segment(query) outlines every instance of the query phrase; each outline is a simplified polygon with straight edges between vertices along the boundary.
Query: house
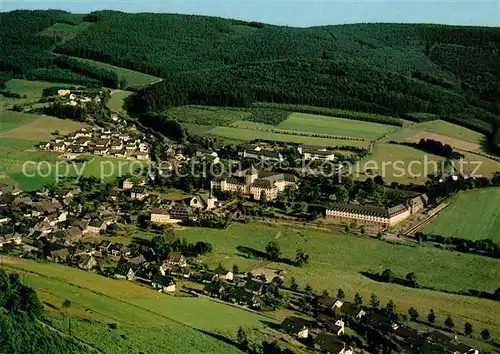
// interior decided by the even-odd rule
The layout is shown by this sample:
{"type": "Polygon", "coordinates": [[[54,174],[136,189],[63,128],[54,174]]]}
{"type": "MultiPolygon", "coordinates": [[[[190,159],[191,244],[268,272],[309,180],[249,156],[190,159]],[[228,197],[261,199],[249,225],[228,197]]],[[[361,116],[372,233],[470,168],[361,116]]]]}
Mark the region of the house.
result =
{"type": "Polygon", "coordinates": [[[362,317],[366,315],[366,313],[363,309],[359,308],[354,304],[349,302],[344,302],[342,306],[340,308],[341,313],[352,317],[357,319],[361,319],[362,317]]]}
{"type": "Polygon", "coordinates": [[[149,195],[149,193],[145,187],[141,186],[135,186],[131,188],[131,197],[132,199],[143,200],[149,195]]]}
{"type": "Polygon", "coordinates": [[[100,234],[101,231],[105,231],[107,228],[108,224],[105,220],[98,218],[91,220],[87,227],[88,233],[96,235],[100,234]]]}
{"type": "Polygon", "coordinates": [[[142,265],[140,264],[146,263],[146,261],[145,257],[141,254],[141,255],[131,258],[128,261],[129,264],[138,265],[142,265]]]}
{"type": "Polygon", "coordinates": [[[174,220],[170,218],[170,214],[168,210],[167,209],[159,208],[155,208],[151,209],[150,217],[150,221],[155,224],[166,224],[178,222],[178,220],[174,220]]]}
{"type": "Polygon", "coordinates": [[[159,276],[153,276],[151,285],[152,283],[153,288],[157,289],[165,293],[170,292],[175,292],[176,290],[176,284],[175,280],[171,277],[158,275],[159,276]]]}
{"type": "Polygon", "coordinates": [[[22,239],[20,234],[16,233],[14,234],[8,234],[1,236],[0,241],[0,247],[1,247],[5,244],[12,244],[19,245],[22,243],[22,239]]]}
{"type": "Polygon", "coordinates": [[[82,219],[80,220],[75,220],[72,224],[73,227],[76,227],[80,229],[82,233],[82,234],[86,234],[89,231],[88,226],[90,222],[89,221],[89,220],[82,219]]]}
{"type": "Polygon", "coordinates": [[[217,278],[215,274],[209,271],[208,271],[201,273],[201,277],[200,279],[201,283],[208,284],[206,283],[211,283],[213,280],[217,278]]]}
{"type": "Polygon", "coordinates": [[[455,335],[452,337],[445,334],[436,330],[435,330],[427,334],[427,340],[423,347],[424,348],[428,347],[432,347],[433,352],[429,350],[425,351],[422,348],[422,352],[429,353],[441,352],[445,353],[456,354],[479,354],[479,351],[465,344],[460,342],[455,335]]]}
{"type": "Polygon", "coordinates": [[[204,294],[205,294],[212,297],[221,298],[225,295],[226,291],[227,284],[225,284],[219,281],[213,281],[206,285],[203,289],[204,294]]]}
{"type": "Polygon", "coordinates": [[[120,263],[116,268],[114,272],[114,278],[119,279],[125,279],[130,281],[135,279],[135,276],[136,272],[133,266],[127,263],[120,263]]]}
{"type": "Polygon", "coordinates": [[[425,337],[420,335],[418,331],[410,327],[406,326],[398,326],[394,331],[395,338],[399,341],[407,344],[412,348],[419,348],[424,345],[426,341],[425,337]]]}
{"type": "Polygon", "coordinates": [[[337,299],[333,298],[329,296],[321,295],[323,296],[317,296],[313,301],[316,306],[321,309],[332,309],[339,308],[339,309],[343,306],[343,302],[337,299]]]}
{"type": "Polygon", "coordinates": [[[309,334],[309,328],[311,328],[310,322],[302,318],[296,317],[288,317],[280,324],[280,329],[284,332],[294,336],[298,338],[308,338],[309,334]]]}
{"type": "Polygon", "coordinates": [[[234,276],[232,271],[229,271],[219,267],[214,272],[218,279],[225,281],[232,281],[234,276]]]}
{"type": "Polygon", "coordinates": [[[244,158],[246,158],[263,161],[270,162],[281,163],[284,161],[284,157],[282,156],[280,152],[276,151],[260,150],[252,150],[248,151],[245,149],[240,153],[238,154],[244,158]]]}
{"type": "Polygon", "coordinates": [[[173,204],[169,211],[170,217],[170,218],[179,222],[184,220],[188,220],[191,216],[192,215],[192,211],[191,207],[187,206],[182,200],[181,202],[177,202],[173,204]]]}
{"type": "Polygon", "coordinates": [[[228,292],[228,299],[232,302],[241,305],[251,305],[255,306],[256,304],[256,297],[254,294],[243,287],[232,287],[228,292]]]}
{"type": "Polygon", "coordinates": [[[344,334],[345,330],[345,324],[341,319],[337,319],[331,316],[321,314],[317,317],[317,321],[319,325],[326,328],[328,332],[328,333],[332,333],[337,335],[338,336],[344,334]]]}
{"type": "Polygon", "coordinates": [[[378,329],[387,331],[393,329],[395,325],[393,320],[389,315],[384,312],[377,311],[371,311],[369,315],[367,316],[366,317],[366,323],[371,326],[378,329]]]}
{"type": "Polygon", "coordinates": [[[91,255],[83,255],[81,256],[80,256],[77,262],[78,267],[81,269],[88,270],[88,271],[92,270],[99,265],[96,259],[96,258],[91,255]]]}
{"type": "Polygon", "coordinates": [[[193,197],[190,201],[189,206],[194,209],[207,210],[211,210],[221,205],[218,202],[217,198],[212,196],[211,193],[204,193],[202,194],[198,194],[193,197]]]}
{"type": "Polygon", "coordinates": [[[55,250],[50,252],[50,256],[47,258],[50,260],[58,262],[59,261],[65,261],[70,254],[68,249],[66,248],[61,248],[63,249],[55,250]]]}
{"type": "Polygon", "coordinates": [[[251,280],[247,280],[244,286],[245,289],[249,291],[253,294],[257,296],[263,295],[262,294],[263,289],[263,285],[264,285],[262,281],[255,279],[249,279],[251,280]]]}
{"type": "MultiPolygon", "coordinates": [[[[189,279],[192,273],[193,273],[192,270],[187,267],[182,267],[175,265],[177,266],[173,266],[170,270],[170,274],[175,275],[179,277],[183,277],[184,278],[189,279]]],[[[166,274],[161,274],[164,275],[166,274]]]]}
{"type": "Polygon", "coordinates": [[[69,227],[69,228],[65,230],[65,236],[64,238],[70,242],[72,242],[76,241],[82,237],[83,235],[83,233],[81,229],[77,227],[69,227]]]}
{"type": "Polygon", "coordinates": [[[147,160],[149,159],[149,155],[148,152],[141,152],[141,151],[136,153],[136,158],[139,160],[147,160]]]}
{"type": "Polygon", "coordinates": [[[353,352],[352,347],[348,347],[345,343],[340,340],[336,335],[325,332],[327,331],[322,331],[313,341],[314,348],[324,353],[333,354],[352,354],[353,352]]]}
{"type": "Polygon", "coordinates": [[[176,265],[182,267],[186,267],[187,265],[187,261],[185,257],[183,256],[181,252],[169,252],[168,256],[167,257],[166,263],[171,266],[176,265]]]}
{"type": "Polygon", "coordinates": [[[108,252],[111,252],[111,255],[116,257],[125,256],[125,257],[130,255],[130,251],[126,245],[119,243],[114,243],[116,244],[111,244],[108,248],[108,252]]]}

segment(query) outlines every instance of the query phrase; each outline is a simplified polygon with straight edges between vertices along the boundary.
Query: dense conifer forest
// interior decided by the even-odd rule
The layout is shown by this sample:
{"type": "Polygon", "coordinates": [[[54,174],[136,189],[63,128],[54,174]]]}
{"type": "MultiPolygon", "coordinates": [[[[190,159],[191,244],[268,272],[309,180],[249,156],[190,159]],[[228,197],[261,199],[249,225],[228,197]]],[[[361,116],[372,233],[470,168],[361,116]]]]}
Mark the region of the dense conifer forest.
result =
{"type": "Polygon", "coordinates": [[[262,102],[337,108],[396,116],[403,116],[417,112],[435,114],[442,118],[491,135],[500,120],[500,28],[444,26],[440,25],[366,24],[296,28],[202,16],[163,14],[130,14],[113,11],[102,11],[84,15],[75,15],[59,11],[16,11],[0,14],[0,50],[6,54],[0,60],[0,71],[49,79],[51,71],[56,79],[61,76],[62,70],[71,71],[76,82],[84,76],[90,81],[97,80],[110,87],[125,87],[127,83],[115,74],[85,65],[68,57],[55,56],[54,53],[95,60],[164,78],[162,82],[141,90],[131,98],[130,106],[138,112],[160,111],[173,106],[188,104],[247,106],[256,102],[262,102]],[[69,28],[87,22],[86,30],[70,35],[47,36],[43,30],[56,23],[66,23],[69,28]]]}

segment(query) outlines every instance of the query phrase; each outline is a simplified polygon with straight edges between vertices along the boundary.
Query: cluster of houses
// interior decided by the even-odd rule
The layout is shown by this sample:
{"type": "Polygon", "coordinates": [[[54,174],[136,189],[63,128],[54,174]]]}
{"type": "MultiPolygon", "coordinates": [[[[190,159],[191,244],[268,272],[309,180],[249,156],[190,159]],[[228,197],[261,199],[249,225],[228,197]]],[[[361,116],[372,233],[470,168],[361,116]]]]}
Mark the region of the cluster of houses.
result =
{"type": "Polygon", "coordinates": [[[309,320],[298,317],[288,317],[280,324],[280,330],[305,344],[313,347],[321,352],[335,354],[350,354],[355,352],[354,348],[346,342],[350,338],[345,336],[345,326],[346,322],[351,324],[356,323],[363,327],[365,332],[372,331],[385,334],[400,347],[403,352],[459,354],[479,354],[479,351],[459,341],[455,336],[451,336],[435,330],[428,332],[416,330],[408,326],[398,324],[397,320],[384,310],[367,309],[359,305],[342,300],[333,298],[327,295],[314,297],[312,305],[314,309],[314,320],[309,320]]]}
{"type": "MultiPolygon", "coordinates": [[[[81,193],[80,189],[74,188],[61,195],[50,195],[49,190],[39,190],[34,196],[18,194],[14,195],[11,194],[2,196],[2,206],[8,206],[12,211],[17,212],[22,216],[22,222],[29,226],[25,236],[35,240],[43,238],[51,243],[57,242],[62,244],[69,245],[79,240],[85,235],[97,235],[111,224],[116,222],[116,214],[112,212],[105,206],[100,206],[95,212],[89,213],[81,217],[77,217],[82,211],[82,204],[73,202],[74,197],[81,193]]],[[[20,235],[12,235],[16,241],[15,243],[20,244],[20,235]]]]}
{"type": "Polygon", "coordinates": [[[141,160],[149,160],[149,147],[147,142],[142,139],[134,138],[126,132],[123,131],[100,128],[89,129],[84,128],[66,136],[57,136],[54,140],[41,145],[43,149],[51,151],[73,154],[88,153],[103,156],[110,156],[122,158],[129,158],[141,160]]]}
{"type": "MultiPolygon", "coordinates": [[[[93,98],[86,96],[84,92],[78,91],[71,92],[71,90],[67,89],[60,89],[56,92],[60,98],[64,100],[64,104],[72,107],[81,106],[92,102],[97,103],[101,103],[101,97],[97,93],[93,98]]],[[[98,93],[102,94],[102,91],[98,93]]]]}

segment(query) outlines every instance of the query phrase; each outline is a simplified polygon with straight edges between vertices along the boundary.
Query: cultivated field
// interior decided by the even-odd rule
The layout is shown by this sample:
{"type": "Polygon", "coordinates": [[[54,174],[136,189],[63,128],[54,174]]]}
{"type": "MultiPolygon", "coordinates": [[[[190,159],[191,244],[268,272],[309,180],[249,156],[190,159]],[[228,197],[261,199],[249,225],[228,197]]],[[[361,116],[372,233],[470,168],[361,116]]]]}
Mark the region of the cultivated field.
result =
{"type": "Polygon", "coordinates": [[[299,143],[326,146],[354,146],[367,148],[369,144],[369,141],[360,141],[343,139],[323,138],[308,136],[303,136],[288,134],[282,134],[265,131],[247,129],[224,127],[215,127],[207,132],[207,135],[235,140],[248,141],[255,139],[270,140],[299,143]]]}
{"type": "Polygon", "coordinates": [[[434,140],[439,141],[444,144],[448,144],[453,148],[468,151],[474,151],[480,149],[480,145],[461,140],[456,138],[452,138],[439,134],[428,132],[419,132],[413,136],[406,139],[407,141],[417,143],[422,139],[430,139],[434,140]]]}
{"type": "Polygon", "coordinates": [[[448,207],[442,211],[434,221],[425,227],[423,231],[427,233],[436,234],[451,237],[457,237],[475,240],[486,239],[488,238],[499,244],[500,240],[500,188],[491,188],[461,192],[450,199],[448,207]]]}
{"type": "Polygon", "coordinates": [[[71,329],[73,336],[94,346],[107,353],[129,353],[133,352],[162,353],[185,353],[187,345],[192,353],[240,353],[238,349],[213,336],[217,334],[234,339],[238,327],[242,326],[251,332],[253,328],[257,330],[265,330],[262,321],[273,321],[273,319],[205,299],[198,299],[190,297],[173,297],[159,293],[148,287],[144,287],[127,281],[122,281],[105,278],[92,273],[51,263],[39,263],[27,260],[4,264],[8,269],[24,273],[24,280],[28,285],[33,286],[45,304],[52,324],[63,332],[68,333],[68,316],[71,317],[71,329]],[[71,307],[64,309],[61,304],[67,299],[71,301],[71,307]],[[115,323],[117,329],[112,329],[109,325],[115,323]]]}
{"type": "Polygon", "coordinates": [[[417,149],[406,146],[379,142],[375,144],[373,154],[362,160],[359,165],[359,171],[354,171],[357,178],[364,179],[371,176],[365,173],[367,169],[371,169],[374,175],[378,174],[381,175],[386,183],[396,182],[404,184],[413,183],[425,183],[427,180],[427,175],[437,173],[441,171],[441,162],[444,158],[434,155],[426,153],[417,149]]]}
{"type": "Polygon", "coordinates": [[[307,132],[327,134],[338,136],[358,137],[373,140],[395,131],[398,129],[397,127],[375,123],[348,119],[309,114],[301,113],[292,113],[288,119],[280,123],[276,128],[280,129],[307,132]]]}
{"type": "Polygon", "coordinates": [[[291,277],[295,278],[302,289],[306,284],[310,284],[318,293],[325,289],[333,294],[340,286],[351,300],[355,292],[360,292],[366,302],[372,292],[376,294],[384,305],[390,298],[394,300],[399,310],[406,312],[407,308],[414,306],[422,314],[427,314],[431,308],[435,309],[438,316],[438,322],[442,323],[448,314],[451,314],[457,327],[463,328],[463,324],[468,321],[474,324],[474,328],[486,327],[500,335],[500,318],[494,314],[500,312],[500,303],[494,301],[442,293],[436,291],[418,290],[395,285],[376,282],[360,274],[360,272],[381,272],[388,267],[396,274],[403,277],[409,272],[415,272],[421,285],[456,291],[472,289],[494,291],[499,285],[499,261],[491,258],[451,252],[423,246],[395,245],[365,237],[281,226],[268,226],[258,223],[251,223],[247,225],[231,225],[228,230],[199,229],[187,228],[178,232],[178,236],[186,238],[190,242],[203,240],[211,242],[215,252],[203,257],[212,267],[216,267],[219,262],[229,269],[234,264],[238,264],[241,270],[246,271],[265,265],[287,271],[285,283],[289,283],[291,277]],[[237,247],[244,246],[263,251],[269,240],[275,240],[279,243],[284,257],[293,258],[297,249],[302,248],[310,257],[310,263],[302,268],[294,267],[245,257],[239,254],[237,247]]]}
{"type": "Polygon", "coordinates": [[[73,58],[86,63],[91,66],[109,70],[117,73],[123,77],[127,82],[128,87],[139,88],[147,86],[162,80],[161,78],[156,77],[131,70],[123,68],[100,62],[88,59],[86,59],[75,57],[71,57],[73,58]]]}
{"type": "Polygon", "coordinates": [[[439,140],[450,145],[463,150],[473,151],[478,149],[486,142],[486,137],[482,134],[455,124],[440,120],[412,124],[410,127],[403,128],[393,134],[389,135],[386,139],[382,140],[386,142],[393,140],[398,141],[417,141],[421,138],[427,138],[439,140]]]}

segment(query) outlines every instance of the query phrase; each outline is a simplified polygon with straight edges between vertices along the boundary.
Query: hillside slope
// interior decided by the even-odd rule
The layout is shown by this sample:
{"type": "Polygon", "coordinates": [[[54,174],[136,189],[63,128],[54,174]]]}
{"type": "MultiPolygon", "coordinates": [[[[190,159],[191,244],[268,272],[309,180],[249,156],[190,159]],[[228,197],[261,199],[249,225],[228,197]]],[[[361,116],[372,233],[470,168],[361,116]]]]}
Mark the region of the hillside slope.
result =
{"type": "MultiPolygon", "coordinates": [[[[433,25],[365,24],[294,28],[203,16],[146,13],[132,14],[110,11],[93,12],[77,20],[93,24],[64,41],[38,44],[40,50],[29,58],[25,65],[13,62],[11,56],[0,60],[0,69],[22,72],[37,67],[32,56],[39,58],[38,66],[48,66],[54,62],[46,58],[48,48],[57,53],[95,60],[167,79],[142,91],[135,106],[138,111],[158,110],[186,103],[222,105],[247,105],[254,101],[303,104],[400,115],[416,111],[433,113],[489,134],[500,117],[500,28],[465,27],[433,25]]],[[[72,15],[49,11],[50,16],[38,12],[30,15],[38,25],[27,22],[26,31],[34,35],[23,35],[33,42],[42,27],[72,15]]],[[[16,12],[16,16],[22,16],[25,24],[27,13],[16,12]]],[[[12,32],[13,21],[4,24],[12,32]]],[[[8,19],[14,14],[1,14],[8,19]]]]}

